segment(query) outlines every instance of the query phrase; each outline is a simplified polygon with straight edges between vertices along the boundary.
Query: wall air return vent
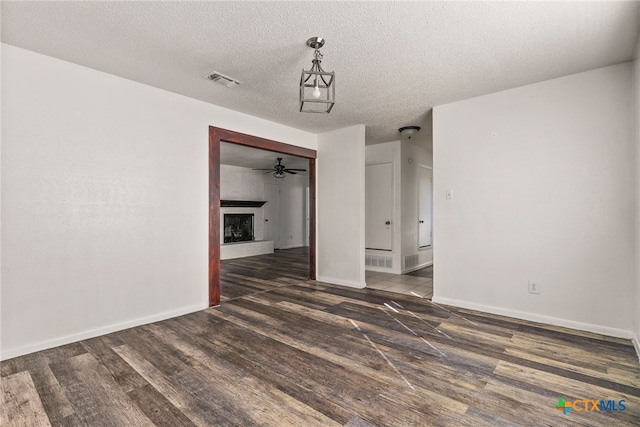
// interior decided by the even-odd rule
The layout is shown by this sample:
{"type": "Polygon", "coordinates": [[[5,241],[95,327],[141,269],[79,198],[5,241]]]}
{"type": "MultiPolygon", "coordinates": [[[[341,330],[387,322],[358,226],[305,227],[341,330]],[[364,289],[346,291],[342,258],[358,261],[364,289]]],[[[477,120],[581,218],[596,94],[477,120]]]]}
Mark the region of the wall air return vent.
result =
{"type": "Polygon", "coordinates": [[[365,257],[365,266],[393,269],[393,258],[389,256],[384,256],[370,255],[366,254],[365,257]]]}
{"type": "Polygon", "coordinates": [[[228,76],[227,76],[215,71],[203,77],[223,86],[230,88],[241,84],[241,82],[228,76]]]}
{"type": "Polygon", "coordinates": [[[412,268],[417,266],[419,262],[418,255],[419,254],[415,254],[411,255],[408,255],[404,257],[404,268],[407,269],[412,268]]]}

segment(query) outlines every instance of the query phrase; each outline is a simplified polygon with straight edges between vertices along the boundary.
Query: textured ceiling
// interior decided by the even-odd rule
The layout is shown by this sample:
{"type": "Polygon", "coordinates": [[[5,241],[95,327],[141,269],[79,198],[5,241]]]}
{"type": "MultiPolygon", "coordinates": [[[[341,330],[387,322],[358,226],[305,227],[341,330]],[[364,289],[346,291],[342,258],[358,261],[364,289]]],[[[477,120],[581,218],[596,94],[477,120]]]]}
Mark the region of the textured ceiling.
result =
{"type": "Polygon", "coordinates": [[[425,144],[430,137],[429,112],[433,106],[630,60],[638,37],[640,19],[638,2],[318,2],[2,2],[2,41],[31,50],[249,114],[313,132],[320,132],[360,123],[365,123],[367,144],[398,139],[397,128],[406,125],[421,125],[425,128],[413,139],[425,144]],[[311,66],[312,51],[304,42],[313,35],[325,38],[323,67],[336,73],[336,105],[329,115],[298,113],[298,84],[301,70],[311,66]],[[244,84],[231,90],[201,78],[215,70],[240,80],[244,84]]]}
{"type": "MultiPolygon", "coordinates": [[[[245,146],[229,143],[223,141],[220,145],[220,164],[249,168],[272,168],[277,162],[277,158],[282,158],[282,164],[289,168],[293,168],[308,169],[308,160],[303,158],[281,154],[245,146]]],[[[306,175],[303,171],[301,174],[306,175]]]]}

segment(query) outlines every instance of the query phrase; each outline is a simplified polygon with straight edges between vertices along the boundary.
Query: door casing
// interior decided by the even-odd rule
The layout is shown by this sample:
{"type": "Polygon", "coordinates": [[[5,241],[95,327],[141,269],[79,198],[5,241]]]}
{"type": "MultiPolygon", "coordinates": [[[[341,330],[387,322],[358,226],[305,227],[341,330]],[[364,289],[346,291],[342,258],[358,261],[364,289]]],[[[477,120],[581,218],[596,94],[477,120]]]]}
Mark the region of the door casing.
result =
{"type": "Polygon", "coordinates": [[[221,141],[300,157],[307,158],[309,162],[310,224],[309,251],[309,280],[316,280],[316,164],[317,152],[313,150],[221,128],[210,126],[209,131],[209,306],[218,306],[220,302],[220,145],[221,141]]]}

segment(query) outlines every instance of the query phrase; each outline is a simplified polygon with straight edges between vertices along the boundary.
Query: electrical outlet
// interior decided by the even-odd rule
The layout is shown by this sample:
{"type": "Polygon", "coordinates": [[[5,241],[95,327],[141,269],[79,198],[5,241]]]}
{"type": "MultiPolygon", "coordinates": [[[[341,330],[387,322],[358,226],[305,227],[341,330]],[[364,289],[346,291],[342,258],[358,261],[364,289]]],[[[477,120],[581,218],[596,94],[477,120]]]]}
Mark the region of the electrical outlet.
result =
{"type": "Polygon", "coordinates": [[[532,294],[540,294],[540,285],[538,282],[529,280],[528,283],[528,292],[532,294]]]}

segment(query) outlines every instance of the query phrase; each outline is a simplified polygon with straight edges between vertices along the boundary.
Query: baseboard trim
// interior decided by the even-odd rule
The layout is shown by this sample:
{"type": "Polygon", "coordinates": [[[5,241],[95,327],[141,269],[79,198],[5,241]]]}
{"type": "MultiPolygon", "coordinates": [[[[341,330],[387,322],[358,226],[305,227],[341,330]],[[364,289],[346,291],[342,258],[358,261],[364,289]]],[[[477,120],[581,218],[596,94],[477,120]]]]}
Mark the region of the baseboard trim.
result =
{"type": "Polygon", "coordinates": [[[20,347],[0,351],[0,360],[6,360],[31,353],[48,349],[115,332],[130,328],[168,319],[198,311],[208,308],[208,304],[197,304],[176,309],[141,318],[136,319],[125,322],[110,325],[52,339],[35,343],[20,347]]]}
{"type": "Polygon", "coordinates": [[[633,335],[632,342],[634,346],[636,353],[638,357],[639,363],[640,361],[640,341],[637,335],[634,333],[633,335]]]}
{"type": "Polygon", "coordinates": [[[414,267],[407,269],[401,271],[401,274],[405,274],[433,265],[433,261],[429,261],[427,262],[414,267]]]}
{"type": "Polygon", "coordinates": [[[299,245],[295,244],[297,245],[292,245],[282,246],[278,248],[273,248],[276,250],[292,249],[297,248],[301,248],[306,246],[302,245],[299,245]]]}
{"type": "Polygon", "coordinates": [[[400,270],[392,269],[394,268],[375,267],[369,266],[365,266],[365,271],[379,272],[391,274],[402,274],[400,270]]]}
{"type": "Polygon", "coordinates": [[[595,333],[608,336],[633,340],[634,336],[633,331],[586,323],[532,313],[479,304],[461,300],[439,297],[434,295],[432,301],[438,304],[448,305],[456,307],[468,309],[520,319],[573,329],[595,333]]]}
{"type": "Polygon", "coordinates": [[[366,282],[364,281],[360,282],[356,281],[343,280],[341,279],[324,276],[317,275],[316,281],[321,282],[338,285],[355,288],[361,289],[366,287],[366,282]]]}

